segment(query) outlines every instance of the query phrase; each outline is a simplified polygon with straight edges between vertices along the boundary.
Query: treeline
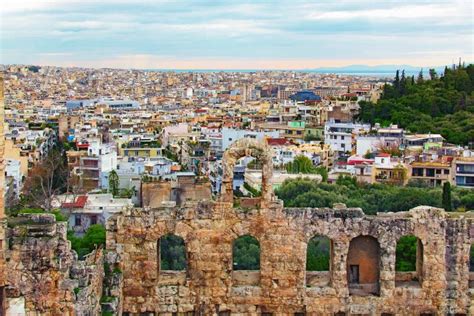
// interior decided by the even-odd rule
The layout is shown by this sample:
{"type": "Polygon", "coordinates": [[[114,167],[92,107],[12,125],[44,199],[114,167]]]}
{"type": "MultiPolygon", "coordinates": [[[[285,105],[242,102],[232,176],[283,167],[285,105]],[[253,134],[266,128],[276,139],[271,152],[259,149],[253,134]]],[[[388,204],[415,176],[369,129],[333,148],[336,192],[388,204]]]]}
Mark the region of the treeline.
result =
{"type": "Polygon", "coordinates": [[[393,82],[384,86],[381,99],[376,103],[361,101],[358,119],[372,124],[379,123],[384,126],[394,123],[415,133],[439,133],[450,143],[465,145],[474,140],[474,64],[466,66],[461,64],[452,68],[446,67],[443,74],[439,76],[434,69],[430,69],[427,76],[421,70],[417,77],[405,75],[404,71],[397,71],[393,82]]]}
{"type": "MultiPolygon", "coordinates": [[[[298,179],[284,182],[276,191],[277,196],[284,201],[285,207],[332,207],[334,203],[344,203],[349,207],[361,207],[365,213],[371,215],[377,212],[393,212],[406,211],[420,205],[427,205],[437,207],[443,207],[443,193],[441,188],[435,188],[408,186],[404,187],[379,184],[363,184],[357,183],[355,179],[350,177],[340,177],[335,184],[323,183],[319,183],[306,179],[298,179]]],[[[474,209],[474,191],[465,189],[453,188],[451,191],[451,201],[453,210],[464,211],[474,209]]]]}

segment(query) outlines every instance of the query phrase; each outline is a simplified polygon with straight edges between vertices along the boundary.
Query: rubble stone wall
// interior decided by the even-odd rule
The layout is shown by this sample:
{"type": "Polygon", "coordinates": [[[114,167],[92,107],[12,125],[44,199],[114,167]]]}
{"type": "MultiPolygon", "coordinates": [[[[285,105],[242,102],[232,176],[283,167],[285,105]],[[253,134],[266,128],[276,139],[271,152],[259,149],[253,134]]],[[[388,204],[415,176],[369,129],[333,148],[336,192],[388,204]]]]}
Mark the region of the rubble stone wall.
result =
{"type": "Polygon", "coordinates": [[[76,299],[75,306],[75,316],[101,315],[101,299],[103,291],[104,269],[103,264],[104,262],[103,249],[97,249],[90,254],[82,261],[76,261],[71,270],[71,278],[77,281],[77,285],[75,288],[76,299]]]}
{"type": "Polygon", "coordinates": [[[74,256],[70,249],[70,242],[66,239],[67,229],[66,222],[56,222],[53,214],[25,214],[21,217],[10,219],[11,227],[8,231],[9,247],[7,251],[7,275],[8,279],[7,298],[13,298],[24,297],[26,315],[74,315],[74,283],[69,277],[69,271],[73,264],[74,256]]]}
{"type": "Polygon", "coordinates": [[[311,315],[328,315],[340,312],[350,314],[379,315],[383,313],[398,315],[417,315],[424,313],[443,315],[447,313],[467,314],[473,302],[468,286],[469,278],[469,252],[474,222],[472,216],[464,215],[449,216],[443,210],[427,207],[419,207],[406,212],[381,216],[365,216],[360,209],[285,209],[275,202],[270,208],[248,211],[234,209],[232,205],[220,202],[210,202],[179,209],[131,210],[125,214],[112,218],[108,226],[108,250],[117,254],[117,263],[123,273],[123,311],[136,314],[147,312],[158,315],[176,312],[199,312],[206,316],[226,311],[248,315],[270,312],[277,314],[307,313],[311,315]],[[349,295],[347,263],[365,249],[356,247],[349,252],[351,240],[359,236],[371,236],[380,244],[379,267],[372,267],[374,274],[378,275],[379,295],[349,295]],[[423,280],[421,285],[395,286],[395,251],[397,240],[404,235],[416,235],[423,243],[423,280]],[[333,244],[329,285],[314,287],[306,283],[306,250],[308,241],[316,235],[328,236],[333,244]],[[158,239],[169,232],[182,237],[186,244],[188,267],[184,278],[174,278],[159,270],[158,253],[158,239]],[[241,276],[245,271],[232,271],[232,242],[246,233],[259,239],[261,250],[261,268],[256,286],[253,276],[241,276]],[[448,228],[456,238],[447,237],[448,228]]]}
{"type": "Polygon", "coordinates": [[[6,315],[17,315],[15,311],[21,310],[26,316],[73,315],[85,316],[94,315],[100,315],[101,311],[100,301],[103,290],[102,286],[104,277],[103,260],[103,251],[98,249],[89,254],[84,261],[79,261],[67,238],[67,222],[56,222],[54,215],[50,214],[23,214],[20,216],[9,219],[9,227],[7,231],[8,248],[6,252],[7,264],[7,297],[10,305],[6,315]]]}
{"type": "Polygon", "coordinates": [[[274,196],[271,184],[271,152],[268,147],[253,140],[245,139],[234,144],[224,155],[224,172],[222,196],[219,201],[204,200],[198,203],[189,203],[177,208],[132,209],[112,217],[107,224],[107,255],[110,264],[121,270],[121,293],[116,293],[123,313],[135,315],[171,315],[183,313],[202,315],[257,315],[265,313],[276,315],[332,315],[338,313],[349,315],[418,315],[473,314],[472,292],[469,288],[469,248],[474,239],[474,215],[470,213],[448,213],[436,208],[421,206],[405,212],[367,216],[359,209],[350,209],[338,204],[334,209],[286,208],[274,196]],[[244,155],[251,155],[263,161],[263,182],[261,204],[250,209],[234,208],[231,183],[234,163],[244,155]],[[395,261],[397,240],[406,235],[415,235],[423,245],[423,251],[420,255],[419,282],[396,283],[395,261]],[[160,271],[158,240],[166,234],[174,234],[184,239],[186,248],[187,270],[183,272],[160,271]],[[260,242],[260,271],[233,271],[233,241],[242,235],[251,235],[260,242]],[[328,237],[331,242],[330,272],[305,272],[308,241],[316,235],[328,237]],[[349,284],[350,264],[358,265],[361,275],[360,284],[349,284]]]}

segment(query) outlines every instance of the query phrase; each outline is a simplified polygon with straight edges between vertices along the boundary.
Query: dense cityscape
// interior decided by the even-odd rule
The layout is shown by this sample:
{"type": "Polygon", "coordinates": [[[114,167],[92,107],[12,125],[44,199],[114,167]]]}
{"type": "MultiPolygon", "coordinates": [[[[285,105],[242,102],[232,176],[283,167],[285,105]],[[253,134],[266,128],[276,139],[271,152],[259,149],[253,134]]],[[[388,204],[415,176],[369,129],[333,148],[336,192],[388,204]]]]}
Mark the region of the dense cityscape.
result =
{"type": "Polygon", "coordinates": [[[0,16],[0,316],[474,316],[474,2],[467,0],[429,0],[374,1],[362,0],[314,1],[306,0],[134,1],[18,0],[1,3],[0,16]]]}

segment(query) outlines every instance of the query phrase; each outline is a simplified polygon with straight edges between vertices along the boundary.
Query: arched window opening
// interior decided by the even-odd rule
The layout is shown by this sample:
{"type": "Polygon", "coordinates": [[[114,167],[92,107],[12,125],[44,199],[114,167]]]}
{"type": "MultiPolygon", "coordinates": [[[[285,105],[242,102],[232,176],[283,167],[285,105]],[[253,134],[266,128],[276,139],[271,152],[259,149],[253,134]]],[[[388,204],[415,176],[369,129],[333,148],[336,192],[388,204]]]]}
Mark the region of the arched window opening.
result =
{"type": "Polygon", "coordinates": [[[395,278],[396,286],[421,286],[423,275],[423,245],[420,239],[412,235],[408,235],[400,238],[397,243],[396,250],[396,264],[395,262],[396,273],[395,278]]]}
{"type": "Polygon", "coordinates": [[[261,159],[252,157],[241,157],[238,161],[234,168],[233,188],[234,196],[234,204],[239,207],[246,208],[252,208],[260,205],[262,192],[262,177],[263,173],[262,169],[263,163],[261,159]]]}
{"type": "Polygon", "coordinates": [[[307,246],[306,267],[306,285],[310,287],[318,287],[330,285],[332,266],[331,268],[332,252],[332,241],[327,237],[318,235],[310,239],[307,246]]]}
{"type": "Polygon", "coordinates": [[[234,241],[233,250],[233,270],[260,270],[260,247],[259,243],[257,239],[249,235],[245,235],[238,238],[234,241]]]}
{"type": "Polygon", "coordinates": [[[168,234],[160,238],[159,243],[159,251],[160,271],[181,271],[186,270],[186,252],[184,240],[180,237],[172,234],[168,234]]]}
{"type": "Polygon", "coordinates": [[[351,240],[347,260],[347,277],[349,288],[349,293],[352,295],[364,296],[373,295],[379,295],[380,257],[380,245],[376,238],[369,236],[359,236],[351,240]]]}
{"type": "Polygon", "coordinates": [[[233,244],[233,284],[236,285],[258,285],[260,280],[260,245],[258,241],[255,237],[248,235],[237,237],[233,244]]]}

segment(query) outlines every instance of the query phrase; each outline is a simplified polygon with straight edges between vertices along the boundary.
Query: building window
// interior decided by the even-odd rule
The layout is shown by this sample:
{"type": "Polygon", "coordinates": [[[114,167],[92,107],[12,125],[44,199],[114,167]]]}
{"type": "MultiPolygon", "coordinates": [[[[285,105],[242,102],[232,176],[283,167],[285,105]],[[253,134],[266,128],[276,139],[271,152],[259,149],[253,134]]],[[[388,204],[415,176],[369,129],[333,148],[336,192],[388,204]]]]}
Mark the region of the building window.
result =
{"type": "Polygon", "coordinates": [[[349,287],[349,293],[352,295],[359,295],[363,296],[368,295],[379,295],[380,259],[380,245],[377,239],[371,236],[359,236],[351,240],[347,257],[347,279],[349,287]]]}
{"type": "Polygon", "coordinates": [[[96,215],[92,215],[90,218],[90,224],[93,225],[97,224],[97,217],[96,215]]]}
{"type": "Polygon", "coordinates": [[[449,175],[450,173],[449,169],[444,169],[444,173],[445,175],[449,175]]]}
{"type": "Polygon", "coordinates": [[[81,226],[81,215],[75,215],[75,226],[81,226]]]}
{"type": "Polygon", "coordinates": [[[182,271],[186,269],[186,253],[184,240],[180,237],[172,234],[167,234],[159,239],[159,245],[158,249],[159,253],[159,270],[172,271],[182,271]]]}
{"type": "Polygon", "coordinates": [[[435,169],[429,168],[427,169],[426,170],[426,176],[429,177],[434,177],[435,175],[435,169]]]}

